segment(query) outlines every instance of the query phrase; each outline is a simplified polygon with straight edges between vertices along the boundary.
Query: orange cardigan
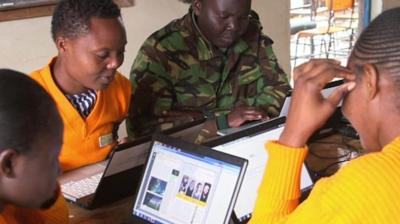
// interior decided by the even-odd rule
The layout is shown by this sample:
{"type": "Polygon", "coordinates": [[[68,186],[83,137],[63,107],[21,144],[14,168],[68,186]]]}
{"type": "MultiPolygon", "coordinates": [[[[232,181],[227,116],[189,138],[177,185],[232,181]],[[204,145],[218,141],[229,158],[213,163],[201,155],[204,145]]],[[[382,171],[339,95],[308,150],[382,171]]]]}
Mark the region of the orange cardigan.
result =
{"type": "Polygon", "coordinates": [[[59,193],[57,200],[54,205],[50,208],[46,210],[34,209],[21,208],[10,205],[6,205],[0,213],[0,224],[65,224],[69,223],[68,209],[67,204],[61,193],[59,193]]]}
{"type": "Polygon", "coordinates": [[[63,171],[69,170],[100,161],[105,159],[111,150],[116,144],[116,139],[111,139],[114,130],[117,125],[124,120],[127,115],[130,101],[131,91],[131,86],[129,80],[119,73],[117,73],[112,83],[104,90],[97,91],[97,99],[93,109],[86,119],[82,118],[78,111],[74,107],[58,87],[54,81],[51,72],[51,68],[57,58],[53,58],[50,63],[40,70],[33,72],[30,76],[45,88],[55,101],[64,123],[64,141],[60,156],[60,161],[63,171]]]}

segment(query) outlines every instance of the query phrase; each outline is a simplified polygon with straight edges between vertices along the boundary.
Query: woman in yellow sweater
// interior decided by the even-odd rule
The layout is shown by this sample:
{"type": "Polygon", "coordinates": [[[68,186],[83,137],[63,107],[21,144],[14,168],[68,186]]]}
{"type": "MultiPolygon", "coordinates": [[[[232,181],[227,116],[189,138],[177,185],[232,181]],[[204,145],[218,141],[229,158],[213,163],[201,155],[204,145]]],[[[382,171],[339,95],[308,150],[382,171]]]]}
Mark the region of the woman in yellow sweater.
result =
{"type": "Polygon", "coordinates": [[[268,142],[265,147],[269,154],[269,160],[259,192],[251,223],[364,223],[400,223],[400,217],[400,77],[400,11],[400,7],[383,13],[375,19],[361,35],[349,59],[347,68],[341,67],[339,62],[331,60],[313,60],[296,68],[294,74],[295,84],[292,103],[285,128],[278,141],[268,142]],[[307,199],[299,205],[300,190],[299,183],[301,165],[307,153],[306,143],[311,134],[325,123],[339,103],[343,98],[343,112],[358,132],[363,146],[370,153],[350,162],[333,176],[319,180],[307,199]],[[325,99],[320,92],[324,85],[336,77],[344,78],[347,82],[325,99]]]}
{"type": "Polygon", "coordinates": [[[111,0],[61,0],[54,11],[51,28],[53,39],[58,50],[58,55],[54,58],[43,68],[30,75],[45,88],[55,101],[64,123],[64,141],[60,156],[60,161],[63,171],[69,170],[100,161],[105,159],[111,150],[117,143],[117,132],[119,124],[124,120],[128,113],[131,93],[130,81],[117,71],[124,59],[125,46],[127,42],[125,29],[122,21],[119,7],[111,0]]]}
{"type": "Polygon", "coordinates": [[[54,102],[44,89],[26,75],[15,71],[0,69],[0,224],[49,224],[53,223],[62,224],[68,223],[68,211],[65,200],[61,197],[56,179],[60,170],[58,158],[63,139],[63,127],[61,118],[54,102]]]}

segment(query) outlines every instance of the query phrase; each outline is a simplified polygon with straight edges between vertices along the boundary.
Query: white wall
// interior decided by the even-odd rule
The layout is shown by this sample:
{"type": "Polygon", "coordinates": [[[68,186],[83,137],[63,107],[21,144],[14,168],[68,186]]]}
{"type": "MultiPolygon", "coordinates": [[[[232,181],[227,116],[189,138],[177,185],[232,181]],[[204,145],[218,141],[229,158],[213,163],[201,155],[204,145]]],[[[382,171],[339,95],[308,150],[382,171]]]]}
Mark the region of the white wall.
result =
{"type": "Polygon", "coordinates": [[[264,33],[271,37],[274,41],[274,50],[278,58],[279,63],[286,73],[290,75],[290,26],[289,22],[290,16],[290,0],[253,0],[253,8],[257,11],[261,18],[262,23],[264,28],[264,33]]]}
{"type": "Polygon", "coordinates": [[[372,0],[371,3],[371,20],[373,19],[382,12],[382,4],[383,4],[382,0],[372,0]]]}
{"type": "Polygon", "coordinates": [[[383,11],[388,9],[396,7],[400,7],[400,0],[372,0],[371,14],[371,18],[373,19],[383,11]]]}
{"type": "Polygon", "coordinates": [[[15,69],[26,73],[39,68],[46,64],[50,57],[56,53],[56,49],[53,47],[53,43],[51,39],[49,24],[50,24],[50,17],[41,17],[32,19],[11,21],[9,22],[0,22],[0,67],[6,67],[15,69]]]}
{"type": "Polygon", "coordinates": [[[391,8],[398,7],[400,6],[400,0],[383,0],[383,10],[386,10],[391,8]]]}

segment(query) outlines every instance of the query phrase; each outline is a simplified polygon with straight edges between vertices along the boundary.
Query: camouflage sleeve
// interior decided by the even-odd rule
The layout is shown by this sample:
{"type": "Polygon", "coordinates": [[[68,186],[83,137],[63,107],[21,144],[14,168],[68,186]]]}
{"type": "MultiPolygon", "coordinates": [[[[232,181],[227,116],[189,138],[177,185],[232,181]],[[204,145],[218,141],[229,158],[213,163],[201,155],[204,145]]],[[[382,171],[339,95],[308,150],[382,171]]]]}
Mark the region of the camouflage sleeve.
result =
{"type": "MultiPolygon", "coordinates": [[[[282,106],[285,98],[290,88],[288,78],[284,71],[280,67],[272,48],[272,40],[265,36],[262,36],[258,46],[257,60],[254,61],[257,64],[253,64],[248,69],[244,69],[239,80],[239,85],[243,91],[243,92],[239,98],[235,103],[233,97],[224,97],[225,101],[219,104],[230,105],[234,104],[235,107],[244,104],[250,106],[259,107],[265,111],[270,118],[275,117],[279,115],[282,106]]],[[[232,108],[225,107],[221,108],[218,108],[213,111],[213,122],[210,120],[209,124],[204,132],[200,133],[199,138],[195,141],[200,142],[208,138],[212,137],[217,130],[229,128],[227,117],[232,108]]],[[[253,59],[245,58],[245,54],[241,60],[248,60],[253,63],[253,59]]],[[[221,91],[224,93],[225,89],[221,91]]],[[[230,88],[227,92],[231,91],[230,88]]]]}
{"type": "Polygon", "coordinates": [[[254,106],[260,106],[271,117],[275,117],[279,115],[282,106],[285,98],[287,94],[291,88],[289,83],[289,79],[285,72],[281,68],[275,55],[272,46],[272,40],[265,36],[262,36],[260,45],[259,50],[259,63],[263,74],[262,79],[257,80],[257,89],[262,91],[259,92],[257,99],[255,99],[254,106]]]}
{"type": "Polygon", "coordinates": [[[141,48],[132,66],[130,74],[130,79],[132,86],[132,94],[129,114],[127,121],[127,132],[130,139],[153,133],[162,122],[160,117],[163,113],[163,111],[168,111],[171,109],[173,100],[173,89],[170,77],[166,71],[167,61],[163,56],[161,46],[157,45],[155,40],[150,37],[145,42],[141,48]]]}

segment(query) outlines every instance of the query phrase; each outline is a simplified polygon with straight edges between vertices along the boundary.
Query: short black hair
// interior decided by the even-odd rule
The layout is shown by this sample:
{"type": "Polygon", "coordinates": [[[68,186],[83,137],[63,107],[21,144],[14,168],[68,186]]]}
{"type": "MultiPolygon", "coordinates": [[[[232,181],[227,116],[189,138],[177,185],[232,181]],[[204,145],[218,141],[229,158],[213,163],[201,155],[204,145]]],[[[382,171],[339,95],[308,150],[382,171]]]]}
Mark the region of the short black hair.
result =
{"type": "Polygon", "coordinates": [[[89,23],[90,19],[94,17],[99,18],[117,18],[121,16],[120,8],[111,0],[61,0],[56,7],[53,14],[51,24],[51,30],[53,41],[59,36],[70,37],[70,38],[75,37],[89,33],[89,23]]]}
{"type": "Polygon", "coordinates": [[[50,95],[36,82],[27,75],[19,72],[7,69],[0,69],[0,151],[7,149],[13,149],[23,153],[31,151],[33,145],[43,138],[54,134],[53,131],[59,131],[59,128],[63,128],[62,121],[55,104],[50,95]]]}

